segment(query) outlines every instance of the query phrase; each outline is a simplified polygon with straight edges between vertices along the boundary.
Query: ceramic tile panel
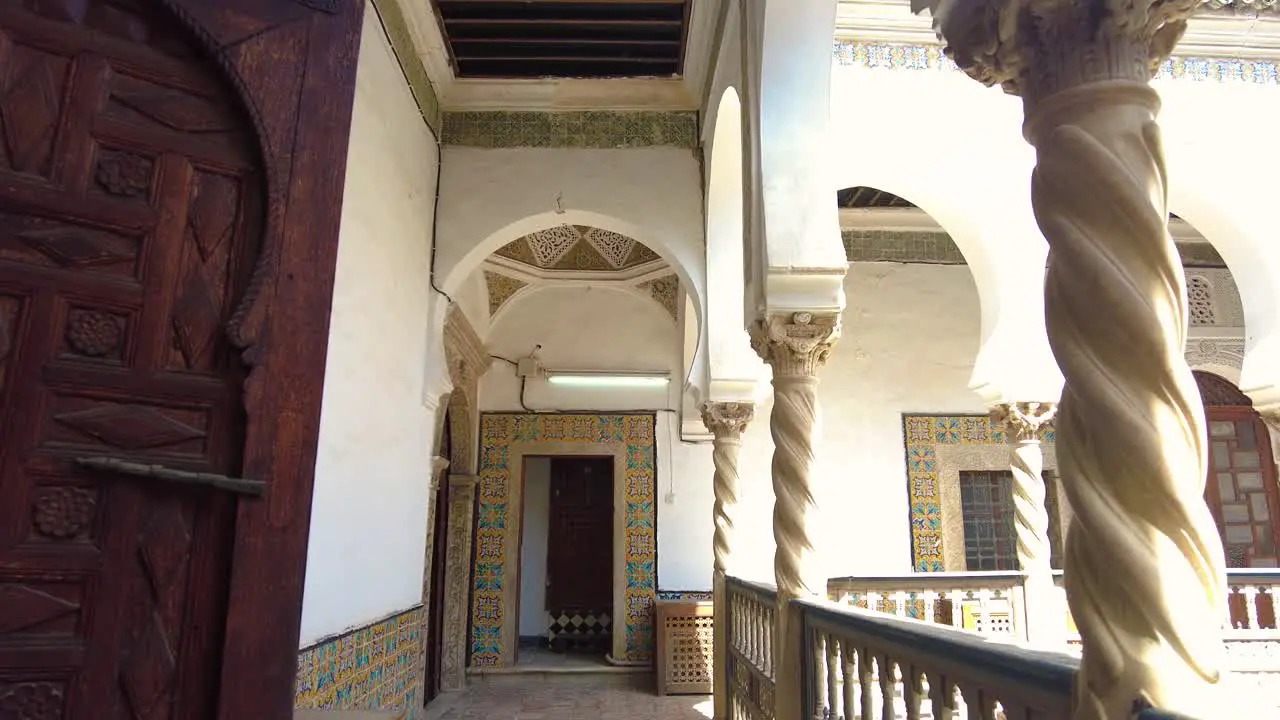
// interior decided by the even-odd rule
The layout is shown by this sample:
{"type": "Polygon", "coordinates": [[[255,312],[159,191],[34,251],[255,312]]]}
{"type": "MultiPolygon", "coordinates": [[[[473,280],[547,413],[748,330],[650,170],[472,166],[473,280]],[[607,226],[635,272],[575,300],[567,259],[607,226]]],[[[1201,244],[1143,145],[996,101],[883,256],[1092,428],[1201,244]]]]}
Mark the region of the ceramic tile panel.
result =
{"type": "Polygon", "coordinates": [[[613,608],[614,631],[625,633],[625,656],[618,660],[641,663],[651,659],[653,650],[652,607],[656,592],[655,443],[653,414],[485,414],[481,420],[479,500],[472,609],[471,666],[498,666],[504,661],[504,623],[508,615],[504,597],[511,597],[509,583],[515,583],[514,569],[508,574],[511,517],[513,472],[512,444],[527,447],[584,444],[610,445],[623,460],[624,526],[621,533],[625,556],[624,608],[613,608]]]}
{"type": "MultiPolygon", "coordinates": [[[[875,43],[836,39],[833,46],[833,55],[838,65],[871,69],[922,71],[958,71],[956,64],[944,54],[941,45],[906,45],[875,43]]],[[[1228,59],[1173,57],[1163,62],[1156,72],[1155,79],[1201,82],[1242,83],[1265,85],[1280,85],[1280,64],[1275,62],[1228,59]]]]}
{"type": "MultiPolygon", "coordinates": [[[[903,231],[883,229],[855,229],[842,231],[842,238],[848,262],[886,262],[966,265],[967,261],[953,239],[944,231],[903,231]]],[[[1225,262],[1211,244],[1205,242],[1185,241],[1175,243],[1185,267],[1192,268],[1225,268],[1225,262]]]]}
{"type": "Polygon", "coordinates": [[[418,660],[422,627],[422,608],[416,607],[372,624],[322,641],[300,652],[294,707],[320,709],[406,711],[416,706],[420,689],[418,660]]]}
{"type": "Polygon", "coordinates": [[[442,138],[445,145],[497,148],[535,147],[544,148],[587,148],[604,149],[667,146],[693,149],[698,146],[697,116],[695,112],[617,111],[538,112],[533,111],[469,111],[444,113],[442,138]]]}
{"type": "MultiPolygon", "coordinates": [[[[939,446],[976,445],[1004,446],[1006,442],[1005,432],[986,415],[919,415],[903,414],[913,560],[916,572],[940,572],[945,570],[942,494],[939,481],[938,450],[939,446]]],[[[1041,430],[1041,440],[1047,444],[1055,442],[1057,433],[1051,428],[1041,430]]]]}
{"type": "Polygon", "coordinates": [[[660,600],[685,601],[709,601],[713,600],[713,592],[709,590],[705,591],[662,590],[659,590],[656,597],[660,600]]]}

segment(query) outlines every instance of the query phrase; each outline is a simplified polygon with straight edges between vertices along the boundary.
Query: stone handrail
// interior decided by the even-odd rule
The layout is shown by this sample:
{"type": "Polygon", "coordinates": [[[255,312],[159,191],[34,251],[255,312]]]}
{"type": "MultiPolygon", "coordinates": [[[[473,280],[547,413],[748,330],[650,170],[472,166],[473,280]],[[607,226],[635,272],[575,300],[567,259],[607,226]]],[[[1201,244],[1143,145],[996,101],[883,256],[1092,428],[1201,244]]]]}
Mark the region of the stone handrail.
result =
{"type": "Polygon", "coordinates": [[[1025,638],[1022,583],[1024,574],[1018,572],[1000,571],[996,572],[953,572],[921,573],[899,576],[831,578],[828,582],[828,599],[839,603],[879,611],[902,618],[912,618],[929,623],[969,629],[986,634],[1003,635],[1025,638]]]}
{"type": "Polygon", "coordinates": [[[819,600],[799,600],[808,651],[804,686],[807,693],[800,717],[825,718],[919,717],[946,718],[1034,717],[1043,720],[1068,720],[1071,715],[1073,678],[1079,659],[1064,653],[1035,651],[999,642],[956,629],[819,600]]]}

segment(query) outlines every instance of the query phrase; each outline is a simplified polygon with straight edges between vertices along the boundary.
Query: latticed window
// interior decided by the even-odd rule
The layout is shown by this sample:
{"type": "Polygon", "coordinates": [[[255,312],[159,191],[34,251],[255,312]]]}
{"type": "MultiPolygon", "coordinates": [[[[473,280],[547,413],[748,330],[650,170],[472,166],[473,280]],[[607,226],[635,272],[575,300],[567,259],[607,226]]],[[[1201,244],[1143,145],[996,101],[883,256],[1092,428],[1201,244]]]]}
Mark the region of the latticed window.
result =
{"type": "MultiPolygon", "coordinates": [[[[970,571],[987,570],[1018,570],[1012,472],[1007,470],[991,471],[961,471],[960,476],[961,504],[964,526],[966,569],[970,571]]],[[[1048,532],[1052,567],[1060,570],[1062,566],[1062,539],[1058,481],[1056,474],[1047,470],[1042,474],[1046,487],[1045,508],[1049,518],[1048,532]]]]}
{"type": "Polygon", "coordinates": [[[964,527],[966,570],[973,571],[1018,570],[1016,547],[1011,473],[1007,471],[961,471],[960,476],[961,503],[964,527]]]}

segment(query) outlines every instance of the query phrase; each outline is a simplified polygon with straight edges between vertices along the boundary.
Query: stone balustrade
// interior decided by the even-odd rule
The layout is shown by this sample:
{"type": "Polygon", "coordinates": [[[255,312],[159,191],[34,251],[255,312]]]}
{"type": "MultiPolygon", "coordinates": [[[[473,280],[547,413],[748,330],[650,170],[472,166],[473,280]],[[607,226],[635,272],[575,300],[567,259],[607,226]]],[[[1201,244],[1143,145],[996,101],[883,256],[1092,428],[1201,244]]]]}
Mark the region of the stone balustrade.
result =
{"type": "Polygon", "coordinates": [[[777,595],[773,587],[730,577],[726,583],[726,615],[728,620],[727,641],[727,652],[729,695],[728,709],[732,720],[768,720],[774,717],[774,631],[776,619],[777,595]]]}

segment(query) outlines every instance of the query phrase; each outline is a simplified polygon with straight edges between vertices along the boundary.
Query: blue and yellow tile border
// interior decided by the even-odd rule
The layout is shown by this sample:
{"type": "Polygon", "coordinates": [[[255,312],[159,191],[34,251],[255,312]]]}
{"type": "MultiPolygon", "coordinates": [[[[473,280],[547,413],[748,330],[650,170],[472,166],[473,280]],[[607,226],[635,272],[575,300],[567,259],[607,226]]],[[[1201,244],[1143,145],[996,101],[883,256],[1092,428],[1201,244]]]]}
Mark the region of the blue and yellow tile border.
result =
{"type": "MultiPolygon", "coordinates": [[[[1006,445],[1005,432],[986,415],[930,415],[904,414],[903,418],[913,563],[915,572],[940,572],[945,570],[942,490],[939,479],[938,450],[940,446],[972,445],[1006,445]]],[[[1052,428],[1042,431],[1042,440],[1048,444],[1056,440],[1052,428]]]]}
{"type": "MultiPolygon", "coordinates": [[[[957,65],[944,54],[940,45],[918,45],[873,43],[842,39],[836,39],[833,46],[833,59],[840,66],[870,69],[897,70],[958,71],[957,65]]],[[[1164,61],[1155,73],[1155,79],[1197,82],[1240,83],[1275,86],[1280,84],[1280,64],[1272,61],[1186,57],[1173,57],[1164,61]]]]}
{"type": "Polygon", "coordinates": [[[418,606],[357,629],[321,641],[300,651],[295,692],[295,707],[311,709],[409,711],[417,705],[421,690],[419,659],[421,651],[422,608],[418,606]]]}
{"type": "Polygon", "coordinates": [[[653,650],[652,606],[656,595],[655,416],[651,414],[523,414],[491,413],[481,417],[477,526],[472,595],[471,665],[475,667],[499,666],[510,661],[517,638],[515,605],[518,601],[520,474],[524,455],[555,455],[573,451],[614,455],[616,494],[622,496],[620,532],[615,526],[615,538],[621,538],[624,579],[620,592],[615,588],[614,624],[616,634],[612,659],[629,664],[650,662],[653,650]]]}

